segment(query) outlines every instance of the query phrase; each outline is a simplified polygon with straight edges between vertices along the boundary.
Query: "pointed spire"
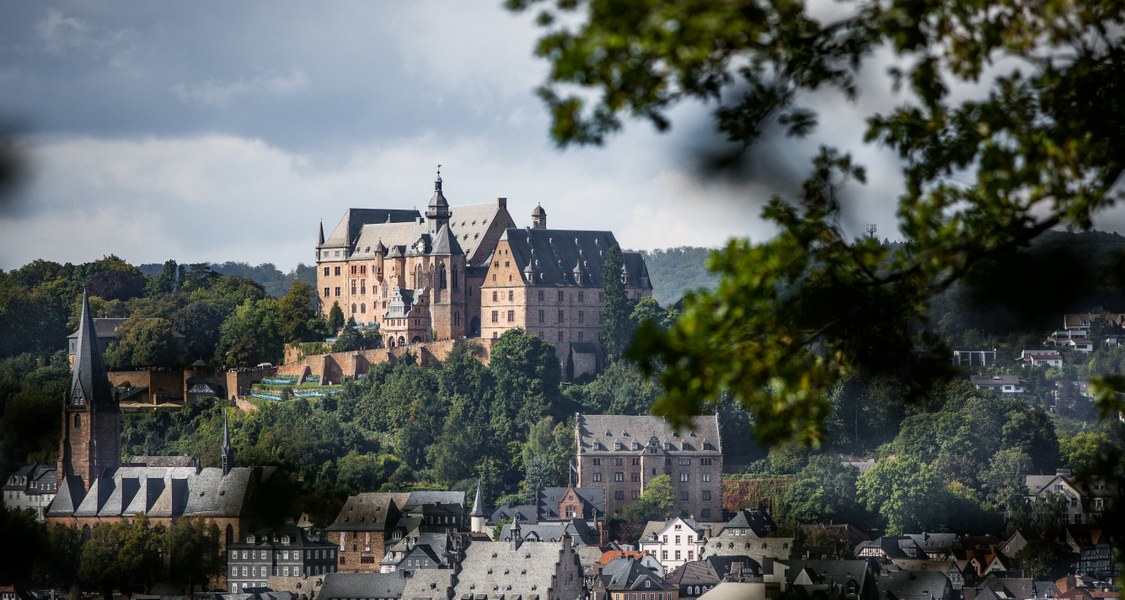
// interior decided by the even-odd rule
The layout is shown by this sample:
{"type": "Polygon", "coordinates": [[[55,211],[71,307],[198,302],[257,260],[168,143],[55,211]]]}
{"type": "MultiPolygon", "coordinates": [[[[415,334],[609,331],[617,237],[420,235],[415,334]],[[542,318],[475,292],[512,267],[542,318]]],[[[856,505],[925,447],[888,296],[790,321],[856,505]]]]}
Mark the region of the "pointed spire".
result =
{"type": "Polygon", "coordinates": [[[442,179],[440,175],[440,165],[439,163],[434,186],[434,193],[429,203],[426,217],[429,221],[429,233],[434,236],[450,218],[449,204],[442,191],[442,179]]]}
{"type": "Polygon", "coordinates": [[[469,516],[485,516],[482,492],[482,487],[480,482],[478,479],[478,484],[475,495],[471,515],[469,516]]]}
{"type": "Polygon", "coordinates": [[[318,248],[322,247],[325,242],[325,238],[323,225],[323,221],[321,219],[319,226],[318,244],[318,248]]]}
{"type": "Polygon", "coordinates": [[[234,451],[230,440],[229,429],[229,423],[227,411],[223,409],[224,422],[223,427],[223,439],[221,448],[222,460],[222,471],[224,476],[228,474],[233,467],[234,459],[234,451]]]}
{"type": "Polygon", "coordinates": [[[69,402],[72,407],[91,407],[91,409],[116,411],[118,407],[113,397],[99,347],[97,334],[91,314],[87,293],[84,289],[81,308],[69,402]]]}

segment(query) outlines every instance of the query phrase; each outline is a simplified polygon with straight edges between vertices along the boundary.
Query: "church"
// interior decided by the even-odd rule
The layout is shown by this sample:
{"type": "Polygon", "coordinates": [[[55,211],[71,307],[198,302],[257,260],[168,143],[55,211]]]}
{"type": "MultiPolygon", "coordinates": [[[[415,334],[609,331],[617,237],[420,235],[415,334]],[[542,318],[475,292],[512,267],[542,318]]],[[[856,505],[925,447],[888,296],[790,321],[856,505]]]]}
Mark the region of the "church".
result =
{"type": "MultiPolygon", "coordinates": [[[[603,267],[609,248],[618,244],[611,231],[549,230],[546,211],[539,205],[532,211],[530,227],[519,228],[508,212],[506,197],[491,203],[451,207],[445,196],[439,170],[424,219],[416,210],[350,208],[327,238],[321,225],[316,246],[319,307],[326,317],[337,304],[345,316],[368,328],[377,328],[385,347],[392,348],[406,344],[470,337],[496,338],[506,330],[518,327],[554,345],[561,363],[572,360],[596,361],[600,351],[600,321],[604,300],[603,267]]],[[[652,296],[652,287],[642,254],[623,251],[622,280],[630,300],[652,296]]]]}
{"type": "Polygon", "coordinates": [[[181,517],[203,517],[216,525],[221,533],[220,545],[224,548],[260,526],[252,502],[261,483],[273,473],[272,467],[235,467],[228,426],[224,420],[221,468],[199,468],[193,460],[175,460],[182,457],[147,457],[127,465],[121,462],[121,413],[104,366],[87,298],[84,293],[75,345],[74,370],[62,413],[62,432],[57,470],[57,494],[45,513],[48,526],[60,524],[80,529],[86,536],[96,524],[130,519],[139,514],[145,514],[151,523],[169,526],[181,517]]]}

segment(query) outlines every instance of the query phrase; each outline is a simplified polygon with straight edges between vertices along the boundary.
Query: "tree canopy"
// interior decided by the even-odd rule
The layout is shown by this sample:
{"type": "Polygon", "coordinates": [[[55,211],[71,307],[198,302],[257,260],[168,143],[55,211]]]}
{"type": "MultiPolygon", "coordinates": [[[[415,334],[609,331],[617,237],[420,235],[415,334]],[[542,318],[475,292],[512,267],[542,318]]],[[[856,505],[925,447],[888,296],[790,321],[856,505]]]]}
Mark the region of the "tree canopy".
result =
{"type": "Polygon", "coordinates": [[[731,241],[709,264],[722,278],[715,290],[687,294],[679,323],[667,332],[642,327],[632,353],[650,369],[662,364],[666,394],[655,410],[682,420],[728,389],[755,414],[756,432],[765,439],[797,438],[814,444],[823,440],[831,387],[848,374],[896,374],[913,383],[907,395],[921,395],[949,362],[941,346],[926,330],[929,300],[987,259],[1001,255],[1053,228],[1090,229],[1094,214],[1123,196],[1118,181],[1125,159],[1125,9],[1118,3],[1089,0],[991,4],[944,0],[909,3],[856,0],[831,9],[789,1],[708,2],[640,0],[508,0],[512,10],[538,10],[537,22],[546,30],[535,51],[550,62],[549,78],[538,91],[554,118],[550,133],[560,145],[601,143],[630,117],[648,121],[661,131],[670,127],[672,109],[690,100],[711,106],[713,126],[737,148],[748,149],[771,127],[796,137],[813,134],[819,116],[809,107],[812,94],[837,92],[851,100],[863,93],[900,93],[893,109],[870,111],[861,142],[879,142],[899,155],[904,183],[896,206],[902,244],[885,245],[872,238],[852,239],[841,224],[840,182],[865,180],[866,172],[847,152],[823,145],[810,162],[811,173],[797,196],[771,198],[761,214],[780,231],[768,242],[731,241]],[[860,72],[888,48],[893,58],[883,80],[860,72]]]}

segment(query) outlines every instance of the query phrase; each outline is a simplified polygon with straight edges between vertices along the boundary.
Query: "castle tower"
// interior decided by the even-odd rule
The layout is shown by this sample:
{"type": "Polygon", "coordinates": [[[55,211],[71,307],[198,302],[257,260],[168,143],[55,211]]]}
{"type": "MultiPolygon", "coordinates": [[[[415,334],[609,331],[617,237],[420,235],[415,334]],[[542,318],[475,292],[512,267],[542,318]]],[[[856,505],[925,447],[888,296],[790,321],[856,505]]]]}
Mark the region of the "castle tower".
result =
{"type": "Polygon", "coordinates": [[[234,450],[230,440],[227,412],[224,409],[224,414],[223,437],[221,449],[221,460],[222,472],[224,476],[228,474],[234,465],[234,450]]]}
{"type": "Polygon", "coordinates": [[[98,346],[97,335],[91,315],[87,296],[84,291],[83,295],[72,380],[69,391],[64,401],[62,432],[57,470],[60,488],[68,478],[77,478],[85,491],[89,490],[94,479],[107,469],[115,469],[120,466],[120,410],[111,388],[98,346]]]}
{"type": "Polygon", "coordinates": [[[471,531],[475,533],[488,533],[486,524],[487,518],[484,507],[481,485],[479,481],[475,496],[471,516],[471,531]]]}
{"type": "Polygon", "coordinates": [[[541,206],[537,204],[537,207],[532,211],[531,215],[532,229],[547,229],[547,213],[541,206]]]}
{"type": "Polygon", "coordinates": [[[438,170],[434,185],[434,193],[429,203],[426,215],[429,225],[429,231],[430,235],[436,235],[443,227],[447,225],[451,215],[448,202],[444,196],[442,190],[442,180],[440,176],[440,165],[438,165],[438,170]]]}

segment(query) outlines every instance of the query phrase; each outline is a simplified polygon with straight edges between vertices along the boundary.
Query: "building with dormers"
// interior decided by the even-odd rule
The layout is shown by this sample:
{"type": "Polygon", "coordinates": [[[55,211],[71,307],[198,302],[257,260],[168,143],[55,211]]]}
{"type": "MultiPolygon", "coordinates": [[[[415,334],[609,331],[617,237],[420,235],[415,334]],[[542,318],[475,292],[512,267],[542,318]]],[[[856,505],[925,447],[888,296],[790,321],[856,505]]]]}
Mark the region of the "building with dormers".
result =
{"type": "Polygon", "coordinates": [[[22,467],[9,476],[3,488],[2,495],[2,504],[10,510],[30,510],[35,512],[37,520],[41,522],[45,520],[45,511],[55,496],[58,480],[56,468],[43,465],[34,464],[22,467]]]}
{"type": "MultiPolygon", "coordinates": [[[[439,171],[424,219],[418,211],[389,209],[349,209],[327,238],[321,225],[317,247],[317,289],[321,313],[327,316],[335,303],[358,323],[378,327],[385,347],[466,337],[496,338],[509,329],[520,328],[554,345],[561,364],[571,360],[577,373],[596,371],[599,365],[601,314],[605,302],[602,270],[609,248],[618,244],[610,231],[547,230],[547,213],[540,205],[531,213],[531,227],[519,229],[507,211],[506,197],[493,203],[451,207],[444,194],[439,171]]],[[[642,254],[623,253],[622,281],[631,300],[651,296],[652,288],[642,254]]]]}
{"type": "Polygon", "coordinates": [[[605,487],[605,511],[610,514],[618,513],[629,503],[638,499],[648,483],[654,478],[664,474],[670,477],[678,511],[703,521],[722,518],[722,446],[717,415],[692,417],[690,428],[678,431],[662,418],[650,416],[604,415],[576,414],[575,434],[578,487],[605,487]]]}
{"type": "Polygon", "coordinates": [[[305,577],[336,572],[336,547],[332,544],[293,525],[279,528],[260,530],[247,535],[241,540],[227,547],[227,572],[229,591],[239,593],[246,589],[266,586],[270,577],[305,577]]]}

